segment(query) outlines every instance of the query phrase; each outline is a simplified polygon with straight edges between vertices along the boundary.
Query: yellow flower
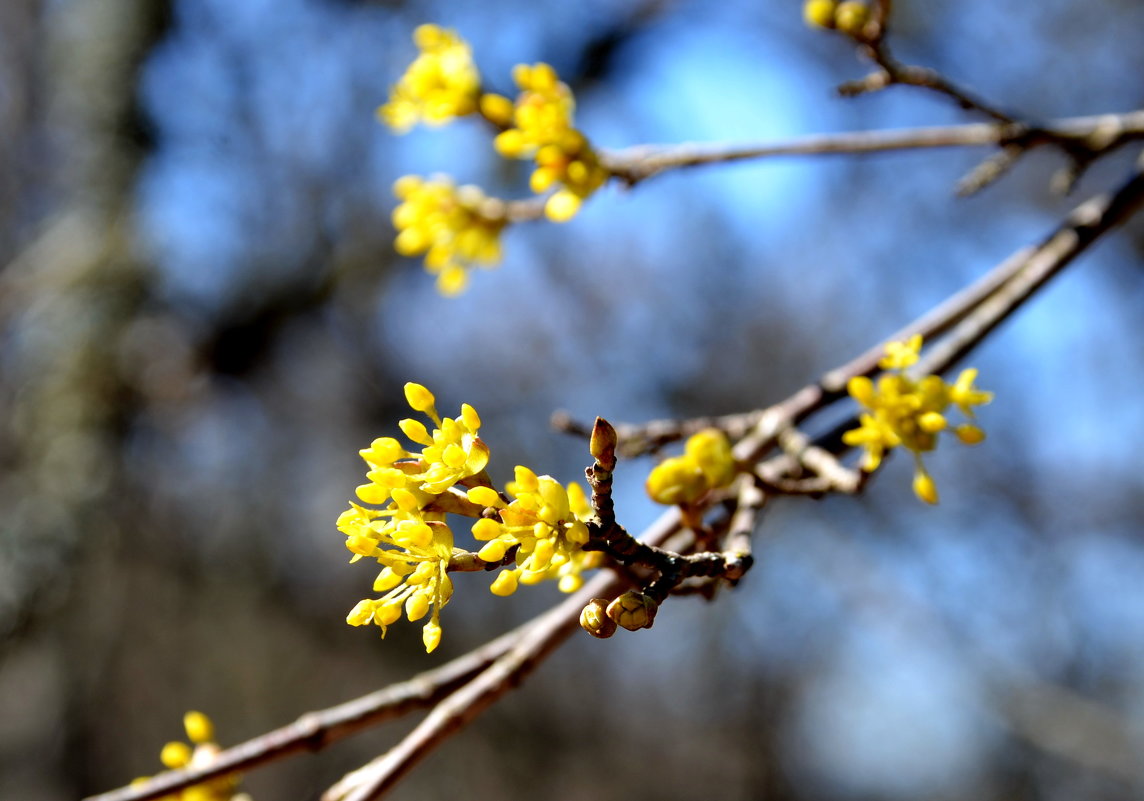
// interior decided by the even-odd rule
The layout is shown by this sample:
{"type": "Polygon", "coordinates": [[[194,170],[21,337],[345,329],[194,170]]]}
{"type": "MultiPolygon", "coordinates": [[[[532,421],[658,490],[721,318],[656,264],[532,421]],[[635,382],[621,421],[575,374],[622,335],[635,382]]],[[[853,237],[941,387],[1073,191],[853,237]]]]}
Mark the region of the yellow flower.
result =
{"type": "Polygon", "coordinates": [[[545,214],[551,220],[557,222],[568,221],[577,213],[583,201],[605,183],[609,175],[585,136],[573,126],[574,99],[568,86],[559,80],[554,69],[549,64],[540,63],[533,65],[517,65],[512,75],[522,91],[514,106],[511,126],[498,135],[494,143],[498,153],[509,158],[535,158],[536,168],[530,176],[530,188],[537,194],[557,186],[557,190],[546,203],[545,214]]]}
{"type": "Polygon", "coordinates": [[[421,385],[410,382],[406,386],[406,394],[412,408],[426,414],[436,426],[431,432],[421,422],[406,418],[398,423],[405,435],[424,448],[418,453],[406,451],[397,440],[388,437],[375,439],[370,448],[359,452],[371,469],[366,476],[371,482],[358,488],[358,496],[365,502],[380,505],[386,503],[397,489],[410,490],[419,501],[426,501],[424,494],[439,495],[457,482],[483,471],[489,459],[489,449],[477,434],[481,423],[476,410],[463,403],[459,417],[442,419],[436,411],[432,394],[421,385]]]}
{"type": "Polygon", "coordinates": [[[347,616],[347,623],[356,626],[376,624],[384,638],[387,627],[405,615],[412,623],[432,613],[423,630],[423,639],[427,652],[434,650],[441,640],[440,611],[451,597],[453,588],[447,569],[453,550],[452,532],[441,519],[424,523],[424,529],[415,535],[403,537],[395,530],[379,540],[390,548],[379,547],[373,555],[383,567],[374,582],[375,592],[388,592],[380,598],[360,600],[347,616]],[[427,541],[422,537],[422,533],[429,535],[427,541]]]}
{"type": "Polygon", "coordinates": [[[501,257],[500,235],[507,223],[503,203],[487,196],[476,186],[467,185],[457,188],[447,176],[436,176],[427,180],[416,176],[405,176],[394,184],[395,195],[402,201],[393,212],[393,222],[398,232],[395,242],[397,252],[406,256],[424,255],[424,266],[429,273],[437,276],[437,288],[445,296],[456,295],[466,287],[470,270],[475,266],[491,266],[499,262],[501,257]]]}
{"type": "MultiPolygon", "coordinates": [[[[859,416],[859,427],[845,432],[842,437],[845,444],[862,447],[865,453],[861,468],[870,473],[878,468],[885,452],[900,445],[914,454],[917,462],[913,488],[918,498],[930,504],[938,503],[936,484],[921,462],[921,454],[935,449],[940,433],[951,429],[947,414],[950,406],[955,406],[966,416],[973,417],[973,406],[989,403],[993,394],[975,389],[976,369],[966,369],[953,385],[948,384],[940,376],[926,375],[914,380],[905,370],[917,362],[922,343],[921,335],[915,335],[905,342],[891,342],[886,345],[886,356],[878,363],[882,368],[891,371],[880,376],[876,382],[866,377],[854,377],[848,383],[849,394],[867,410],[859,416]]],[[[965,444],[976,444],[984,439],[984,432],[969,423],[951,427],[956,437],[965,444]]]]}
{"type": "Polygon", "coordinates": [[[836,5],[836,0],[808,0],[804,4],[803,11],[804,19],[807,24],[813,27],[830,28],[834,27],[834,21],[836,5]]]}
{"type": "MultiPolygon", "coordinates": [[[[191,743],[176,741],[165,743],[160,754],[160,762],[169,769],[205,767],[214,761],[221,749],[214,740],[213,724],[204,713],[189,710],[184,717],[184,728],[191,743]]],[[[162,797],[159,801],[251,801],[247,795],[234,795],[240,777],[237,773],[222,777],[188,787],[174,794],[162,797]]],[[[146,776],[132,781],[133,786],[148,781],[146,776]]]]}
{"type": "Polygon", "coordinates": [[[834,24],[837,29],[852,36],[859,35],[869,19],[870,10],[866,3],[855,0],[846,0],[840,3],[834,13],[834,24]]]}
{"type": "Polygon", "coordinates": [[[649,496],[658,503],[669,505],[693,503],[710,490],[729,486],[737,474],[730,443],[725,433],[709,427],[688,438],[683,455],[666,459],[651,470],[645,485],[649,496]]]}
{"type": "Polygon", "coordinates": [[[391,90],[389,101],[378,109],[379,117],[392,128],[404,133],[419,122],[440,126],[454,118],[476,112],[480,95],[480,75],[473,62],[470,47],[454,31],[426,23],[415,29],[413,37],[420,53],[391,90]]]}
{"type": "Polygon", "coordinates": [[[885,345],[886,355],[879,362],[879,366],[884,369],[903,369],[915,364],[918,358],[923,339],[920,334],[915,334],[904,342],[890,342],[885,345]]]}
{"type": "Polygon", "coordinates": [[[472,502],[497,508],[499,519],[483,518],[475,522],[471,530],[475,538],[485,542],[477,555],[484,560],[498,563],[511,549],[516,548],[515,567],[502,570],[490,588],[497,595],[511,595],[520,583],[533,584],[550,579],[558,580],[559,590],[572,593],[582,585],[582,571],[600,566],[601,553],[582,551],[590,536],[586,523],[594,514],[582,489],[575,483],[564,486],[549,476],[538,476],[527,467],[517,466],[514,480],[505,487],[514,500],[507,504],[491,496],[486,488],[472,488],[467,495],[472,502]]]}
{"type": "Polygon", "coordinates": [[[871,473],[879,467],[884,451],[900,444],[900,440],[891,427],[878,417],[868,414],[861,414],[860,419],[860,427],[845,432],[842,438],[844,443],[851,446],[860,446],[866,449],[862,469],[871,473]]]}
{"type": "Polygon", "coordinates": [[[962,371],[954,384],[949,390],[950,401],[955,405],[968,417],[974,417],[973,406],[989,404],[993,398],[993,393],[977,390],[974,385],[978,372],[974,367],[962,371]]]}
{"type": "Polygon", "coordinates": [[[347,616],[347,624],[358,626],[373,623],[380,627],[383,638],[388,626],[405,615],[412,622],[431,614],[422,636],[427,651],[435,650],[441,639],[439,613],[452,594],[452,581],[446,573],[453,553],[453,536],[445,521],[446,513],[431,505],[457,483],[482,473],[489,459],[489,449],[477,435],[481,422],[476,410],[464,403],[458,418],[441,418],[432,393],[422,385],[411,382],[404,386],[405,397],[411,408],[426,415],[435,426],[431,432],[422,422],[409,418],[398,424],[408,438],[423,448],[419,453],[406,450],[395,438],[379,438],[360,453],[370,469],[367,475],[369,483],[358,488],[358,498],[383,508],[367,508],[354,503],[338,518],[337,527],[346,537],[346,547],[353,555],[350,562],[372,557],[383,567],[372,588],[384,596],[360,601],[347,616]]]}
{"type": "Polygon", "coordinates": [[[654,467],[650,472],[645,485],[649,496],[658,503],[670,505],[695,502],[710,488],[701,468],[692,461],[684,457],[670,457],[654,467]]]}

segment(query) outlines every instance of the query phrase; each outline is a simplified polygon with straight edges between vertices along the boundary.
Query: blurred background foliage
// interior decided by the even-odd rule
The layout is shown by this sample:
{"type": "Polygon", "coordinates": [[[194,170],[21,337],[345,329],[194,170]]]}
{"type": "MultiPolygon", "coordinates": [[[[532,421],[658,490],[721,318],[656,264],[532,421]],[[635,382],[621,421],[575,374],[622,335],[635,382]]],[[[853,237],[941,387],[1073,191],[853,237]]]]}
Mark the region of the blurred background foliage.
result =
{"type": "MultiPolygon", "coordinates": [[[[487,133],[472,123],[392,137],[371,114],[412,55],[411,28],[428,20],[458,29],[470,42],[489,85],[506,92],[513,63],[549,60],[577,92],[579,126],[600,146],[692,140],[767,139],[813,132],[963,121],[943,100],[905,89],[843,102],[831,87],[863,71],[844,41],[802,27],[798,2],[373,2],[341,0],[8,0],[0,5],[0,616],[0,798],[53,801],[107,789],[158,769],[157,752],[191,707],[212,714],[225,745],[403,677],[470,648],[556,600],[549,586],[495,600],[482,576],[460,576],[439,652],[423,654],[418,626],[397,626],[385,643],[342,622],[373,576],[351,565],[333,523],[364,472],[355,450],[396,429],[406,379],[428,384],[447,411],[466,401],[478,408],[501,480],[520,462],[564,480],[580,477],[586,449],[547,428],[553,409],[623,421],[748,409],[771,403],[857,353],[1048,229],[1075,201],[1048,193],[1055,157],[1036,153],[977,198],[954,200],[951,186],[983,153],[948,151],[746,164],[674,173],[629,192],[608,188],[568,225],[525,224],[507,232],[505,261],[458,299],[440,298],[418,264],[392,254],[391,183],[401,174],[443,171],[505,197],[526,195],[526,165],[495,159],[487,133]]],[[[1141,403],[1144,226],[1135,221],[1089,253],[973,357],[996,401],[982,416],[991,438],[976,451],[950,449],[929,460],[944,497],[935,510],[911,499],[907,460],[895,459],[862,499],[774,502],[757,537],[757,565],[740,588],[711,604],[681,599],[666,606],[653,630],[600,643],[578,636],[518,692],[441,750],[394,794],[398,798],[1116,799],[1138,797],[1144,785],[1144,510],[1141,403]]],[[[1128,0],[994,2],[897,2],[893,43],[902,59],[931,65],[995,102],[1035,118],[1131,110],[1144,103],[1144,5],[1128,0]]],[[[249,776],[257,799],[314,798],[338,776],[388,747],[409,724],[401,722],[249,776]]],[[[641,493],[646,463],[621,467],[617,499],[621,521],[636,530],[656,514],[641,493]]],[[[1077,195],[1112,186],[1133,153],[1095,167],[1077,195]]]]}

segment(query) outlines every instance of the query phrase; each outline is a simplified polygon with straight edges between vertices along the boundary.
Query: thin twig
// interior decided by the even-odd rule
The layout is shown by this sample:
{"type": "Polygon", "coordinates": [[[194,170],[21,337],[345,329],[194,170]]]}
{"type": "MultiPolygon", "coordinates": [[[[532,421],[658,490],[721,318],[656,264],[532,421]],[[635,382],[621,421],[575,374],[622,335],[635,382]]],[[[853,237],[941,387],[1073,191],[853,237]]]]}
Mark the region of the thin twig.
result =
{"type": "Polygon", "coordinates": [[[720,144],[687,143],[675,145],[646,145],[601,153],[602,164],[617,178],[633,184],[671,169],[771,157],[874,153],[913,149],[999,145],[1020,138],[1027,148],[1050,143],[1077,143],[1099,152],[1110,150],[1128,140],[1144,137],[1144,110],[1126,113],[1064,118],[1031,128],[1016,126],[1009,121],[808,135],[775,142],[720,144]]]}
{"type": "Polygon", "coordinates": [[[835,455],[812,443],[808,437],[797,428],[790,426],[781,431],[777,440],[780,447],[825,482],[825,489],[848,494],[855,494],[862,487],[862,473],[846,467],[839,462],[835,455]]]}
{"type": "MultiPolygon", "coordinates": [[[[707,416],[682,420],[676,419],[660,419],[637,424],[616,424],[615,429],[619,439],[617,451],[626,458],[633,458],[657,451],[671,443],[683,439],[708,428],[716,428],[724,432],[733,440],[740,439],[756,425],[759,411],[720,416],[707,416]]],[[[586,438],[590,436],[591,426],[572,418],[567,412],[559,411],[551,416],[550,425],[560,432],[586,438]]]]}
{"type": "MultiPolygon", "coordinates": [[[[759,519],[768,499],[766,494],[751,475],[743,474],[737,479],[738,483],[734,508],[728,526],[728,532],[724,546],[727,553],[739,555],[742,561],[747,562],[743,570],[749,569],[753,561],[751,541],[751,537],[758,525],[759,519]]],[[[742,576],[731,575],[726,577],[733,582],[742,576]]]]}
{"type": "Polygon", "coordinates": [[[433,705],[470,679],[510,649],[527,624],[497,638],[474,650],[439,667],[356,699],[321,711],[304,714],[291,724],[266,733],[220,752],[209,765],[163,772],[142,783],[91,797],[85,801],[145,801],[169,794],[217,777],[247,770],[297,753],[318,751],[358,731],[433,705]]]}
{"type": "Polygon", "coordinates": [[[1098,195],[1077,206],[1058,227],[1025,257],[1017,273],[962,320],[946,337],[929,348],[914,368],[918,373],[942,373],[965,356],[998,325],[1016,311],[1041,287],[1102,235],[1128,218],[1144,204],[1144,153],[1141,154],[1130,177],[1114,192],[1098,195]]]}
{"type": "MultiPolygon", "coordinates": [[[[909,85],[930,90],[954,100],[962,109],[980,112],[1003,124],[1014,123],[1018,118],[1014,115],[1005,112],[956,85],[935,70],[929,68],[904,64],[896,59],[890,51],[883,23],[873,31],[875,37],[862,40],[864,54],[880,68],[862,80],[847,83],[839,87],[839,93],[848,96],[879,90],[891,85],[909,85]]],[[[875,16],[889,13],[883,6],[875,16]]]]}
{"type": "Polygon", "coordinates": [[[967,197],[975,194],[1004,176],[1028,150],[1027,146],[1020,143],[1009,143],[978,164],[967,174],[957,182],[955,192],[962,197],[967,197]]]}

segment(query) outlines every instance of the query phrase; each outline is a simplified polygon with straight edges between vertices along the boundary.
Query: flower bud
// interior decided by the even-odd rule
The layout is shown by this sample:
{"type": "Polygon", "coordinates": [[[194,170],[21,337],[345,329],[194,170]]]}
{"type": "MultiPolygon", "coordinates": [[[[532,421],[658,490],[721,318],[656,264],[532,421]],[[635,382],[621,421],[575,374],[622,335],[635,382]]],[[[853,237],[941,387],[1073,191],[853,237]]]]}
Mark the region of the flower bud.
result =
{"type": "Polygon", "coordinates": [[[441,640],[442,634],[442,630],[439,624],[434,620],[432,620],[424,626],[422,630],[423,643],[428,654],[437,648],[441,640]]]}
{"type": "Polygon", "coordinates": [[[640,592],[631,590],[614,599],[607,607],[606,612],[609,618],[619,625],[630,631],[651,627],[658,609],[657,604],[648,596],[640,592]]]}
{"type": "Polygon", "coordinates": [[[803,13],[805,22],[812,27],[833,28],[836,3],[835,0],[809,0],[804,4],[803,13]]]}
{"type": "Polygon", "coordinates": [[[975,445],[981,443],[985,438],[985,432],[980,428],[971,424],[963,424],[958,426],[955,430],[956,435],[963,444],[970,445],[975,445]]]}
{"type": "Polygon", "coordinates": [[[435,403],[435,397],[427,388],[422,385],[412,382],[407,382],[404,387],[404,393],[409,406],[416,411],[425,412],[429,412],[434,409],[435,403]]]}
{"type": "Polygon", "coordinates": [[[597,417],[590,437],[590,452],[593,458],[606,470],[613,470],[616,462],[615,453],[618,437],[613,426],[601,417],[597,417]]]}
{"type": "Polygon", "coordinates": [[[514,109],[514,103],[505,96],[491,93],[482,94],[479,100],[479,107],[482,115],[495,124],[508,127],[512,122],[514,109]]]}
{"type": "Polygon", "coordinates": [[[594,637],[602,639],[612,637],[617,629],[617,624],[607,615],[607,599],[595,598],[590,600],[581,613],[579,621],[582,628],[594,637]]]}
{"type": "Polygon", "coordinates": [[[918,470],[915,475],[913,482],[913,489],[917,497],[921,500],[932,505],[938,503],[938,494],[934,480],[924,471],[918,470]]]}
{"type": "Polygon", "coordinates": [[[860,35],[869,18],[869,7],[859,0],[847,0],[839,4],[835,12],[834,19],[835,27],[839,30],[852,36],[860,35]]]}
{"type": "Polygon", "coordinates": [[[520,570],[502,570],[495,579],[490,587],[490,591],[494,594],[503,597],[511,595],[517,590],[518,586],[520,570]]]}
{"type": "Polygon", "coordinates": [[[689,459],[674,457],[667,459],[652,469],[646,482],[646,489],[649,495],[654,501],[666,505],[694,502],[710,488],[702,469],[689,459]]]}
{"type": "Polygon", "coordinates": [[[164,766],[170,769],[176,769],[184,767],[190,763],[192,755],[192,750],[190,746],[184,742],[175,741],[166,743],[160,752],[160,760],[164,766]]]}
{"type": "Polygon", "coordinates": [[[730,442],[725,433],[716,428],[709,428],[696,433],[688,439],[685,445],[685,455],[701,469],[711,487],[725,487],[730,485],[735,475],[735,466],[730,442]]]}
{"type": "Polygon", "coordinates": [[[184,727],[191,742],[197,744],[201,744],[212,741],[214,737],[213,724],[205,714],[197,711],[188,711],[184,716],[184,727]]]}

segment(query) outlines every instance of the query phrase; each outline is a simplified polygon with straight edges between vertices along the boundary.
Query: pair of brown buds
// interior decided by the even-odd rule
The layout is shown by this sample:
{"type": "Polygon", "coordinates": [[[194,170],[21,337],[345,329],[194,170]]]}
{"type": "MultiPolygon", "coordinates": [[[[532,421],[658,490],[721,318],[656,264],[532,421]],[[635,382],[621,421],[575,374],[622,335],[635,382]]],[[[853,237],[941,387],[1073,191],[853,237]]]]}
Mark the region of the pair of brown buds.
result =
{"type": "Polygon", "coordinates": [[[601,639],[611,637],[619,625],[630,631],[651,627],[659,606],[649,595],[633,590],[624,593],[610,602],[603,598],[592,599],[584,608],[580,617],[580,624],[583,629],[593,636],[601,639]]]}

